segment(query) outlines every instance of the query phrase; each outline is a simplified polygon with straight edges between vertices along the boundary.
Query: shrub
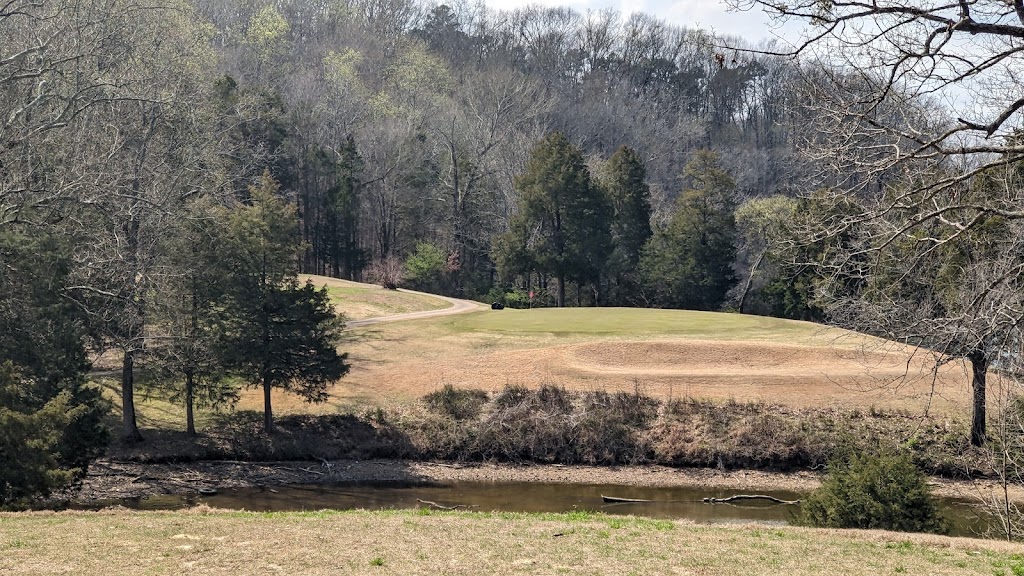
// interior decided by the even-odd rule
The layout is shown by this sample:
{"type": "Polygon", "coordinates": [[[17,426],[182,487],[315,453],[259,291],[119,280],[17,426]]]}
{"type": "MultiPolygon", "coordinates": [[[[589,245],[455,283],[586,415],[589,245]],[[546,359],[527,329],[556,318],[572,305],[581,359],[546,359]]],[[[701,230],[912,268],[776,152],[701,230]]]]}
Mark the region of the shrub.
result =
{"type": "Polygon", "coordinates": [[[383,259],[374,261],[367,269],[365,273],[370,282],[378,284],[387,289],[396,289],[401,286],[404,280],[404,264],[396,257],[390,256],[383,259]]]}
{"type": "Polygon", "coordinates": [[[536,391],[536,398],[541,409],[557,413],[570,413],[573,409],[573,403],[572,394],[563,387],[549,384],[544,384],[536,391]]]}
{"type": "Polygon", "coordinates": [[[24,505],[39,497],[46,497],[53,491],[68,486],[82,470],[71,469],[62,461],[61,448],[70,430],[89,410],[89,406],[76,406],[69,391],[61,392],[41,406],[33,406],[33,402],[26,400],[24,391],[32,385],[19,376],[10,362],[0,363],[0,476],[0,509],[24,505]]]}
{"type": "Polygon", "coordinates": [[[417,244],[414,252],[407,257],[404,266],[405,278],[411,286],[418,290],[433,292],[439,292],[447,267],[448,255],[439,247],[429,243],[422,242],[417,244]]]}
{"type": "Polygon", "coordinates": [[[854,454],[829,465],[829,473],[821,487],[812,493],[802,506],[800,521],[808,525],[823,527],[877,529],[944,533],[947,527],[928,488],[925,475],[915,466],[908,455],[887,453],[882,455],[854,454]]]}
{"type": "Polygon", "coordinates": [[[646,427],[656,419],[660,402],[652,398],[639,393],[618,392],[611,394],[604,392],[594,392],[586,396],[584,403],[587,409],[605,412],[633,427],[646,427]]]}
{"type": "Polygon", "coordinates": [[[504,389],[500,392],[494,400],[494,404],[497,409],[505,409],[522,404],[530,398],[531,392],[526,386],[520,385],[506,385],[504,389]]]}
{"type": "Polygon", "coordinates": [[[477,389],[469,389],[455,388],[450,384],[445,384],[442,389],[428,394],[424,396],[424,401],[428,409],[432,412],[450,417],[456,420],[466,420],[478,418],[483,406],[488,400],[488,392],[477,389]]]}

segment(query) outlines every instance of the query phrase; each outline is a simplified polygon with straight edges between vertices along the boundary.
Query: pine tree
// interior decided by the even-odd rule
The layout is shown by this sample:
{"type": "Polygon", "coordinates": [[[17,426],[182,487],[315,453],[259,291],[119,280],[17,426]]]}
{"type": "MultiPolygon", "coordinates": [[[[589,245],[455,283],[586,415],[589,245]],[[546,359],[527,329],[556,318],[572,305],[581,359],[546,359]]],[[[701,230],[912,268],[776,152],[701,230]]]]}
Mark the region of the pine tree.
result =
{"type": "Polygon", "coordinates": [[[266,172],[258,185],[250,188],[251,203],[224,216],[228,222],[224,245],[226,280],[220,328],[228,366],[264,392],[264,428],[269,434],[274,428],[271,394],[274,387],[298,394],[311,403],[327,400],[327,386],[348,372],[347,355],[337,351],[342,325],[333,310],[326,289],[318,291],[308,282],[301,286],[297,279],[297,262],[300,249],[298,221],[294,208],[276,196],[278,184],[266,172]]]}
{"type": "Polygon", "coordinates": [[[684,174],[691,181],[691,187],[683,192],[677,202],[677,207],[667,228],[657,233],[645,247],[641,263],[646,291],[655,304],[666,307],[711,310],[718,309],[724,301],[728,291],[735,283],[733,264],[736,256],[735,239],[734,202],[732,198],[735,188],[734,180],[718,166],[718,159],[714,153],[705,150],[699,152],[685,169],[684,174]]]}
{"type": "Polygon", "coordinates": [[[638,288],[637,270],[643,247],[652,236],[651,221],[650,189],[646,182],[646,170],[643,162],[632,148],[623,145],[609,159],[603,169],[600,180],[609,197],[613,210],[611,225],[611,237],[614,248],[609,259],[609,273],[613,284],[611,298],[615,303],[631,302],[638,288]]]}
{"type": "Polygon", "coordinates": [[[535,146],[524,172],[516,178],[516,187],[521,195],[520,210],[511,225],[512,230],[499,243],[510,255],[516,254],[515,245],[526,246],[527,258],[496,258],[500,261],[533,262],[537,271],[554,276],[557,281],[557,305],[565,306],[565,283],[567,279],[583,284],[592,283],[596,286],[611,249],[610,223],[611,207],[605,194],[592,182],[581,152],[558,132],[549,135],[535,146]]]}

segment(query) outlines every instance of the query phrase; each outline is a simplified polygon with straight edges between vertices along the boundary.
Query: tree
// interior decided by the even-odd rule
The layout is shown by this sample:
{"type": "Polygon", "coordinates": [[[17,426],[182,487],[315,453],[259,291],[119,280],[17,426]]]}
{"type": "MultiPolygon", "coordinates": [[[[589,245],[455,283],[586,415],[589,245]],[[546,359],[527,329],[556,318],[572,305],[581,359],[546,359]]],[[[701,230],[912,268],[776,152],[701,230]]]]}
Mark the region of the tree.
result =
{"type": "Polygon", "coordinates": [[[717,155],[702,149],[686,167],[684,173],[692,185],[679,196],[676,209],[667,227],[654,235],[642,251],[641,264],[645,292],[654,304],[667,307],[712,310],[718,309],[736,280],[732,268],[736,256],[735,239],[734,203],[732,197],[735,191],[735,185],[731,177],[719,167],[717,155]]]}
{"type": "Polygon", "coordinates": [[[151,319],[154,344],[149,351],[159,371],[167,377],[171,401],[182,401],[186,409],[186,433],[195,436],[195,409],[197,405],[214,407],[233,404],[238,397],[237,386],[226,379],[224,351],[217,341],[218,316],[220,295],[225,288],[225,278],[218,252],[223,239],[221,227],[211,223],[220,215],[209,198],[198,198],[189,204],[181,218],[171,224],[162,239],[160,251],[166,254],[164,273],[154,282],[161,297],[154,302],[151,319]]]}
{"type": "Polygon", "coordinates": [[[507,246],[526,246],[538,272],[554,276],[557,281],[557,303],[559,307],[565,306],[565,282],[567,278],[581,283],[596,282],[611,250],[610,223],[611,209],[607,198],[599,188],[593,185],[581,152],[560,133],[556,132],[547,136],[534,147],[524,172],[516,178],[516,188],[521,193],[520,211],[512,225],[512,230],[502,243],[507,246]]]}
{"type": "MultiPolygon", "coordinates": [[[[919,182],[919,189],[926,192],[916,201],[922,216],[938,208],[945,216],[971,207],[942,193],[989,168],[1017,162],[1024,153],[1022,142],[1010,140],[1019,124],[1018,112],[1024,105],[1012,88],[1016,83],[1012,62],[1024,48],[1024,8],[1017,1],[979,0],[960,2],[934,2],[930,0],[882,0],[871,2],[840,0],[726,0],[733,7],[744,11],[758,6],[777,21],[808,24],[792,49],[776,55],[804,58],[814,75],[813,98],[807,101],[829,128],[810,137],[825,136],[806,149],[830,172],[846,171],[849,187],[870,188],[873,176],[921,160],[945,162],[951,169],[942,178],[919,182]],[[937,100],[950,96],[953,90],[958,94],[946,113],[935,114],[937,100]],[[934,104],[926,113],[913,113],[906,105],[916,102],[934,104]],[[957,157],[962,162],[946,162],[957,157]]],[[[1017,212],[1016,207],[1000,206],[1000,199],[983,203],[993,209],[1017,212]]],[[[889,205],[911,198],[892,197],[889,205]]]]}
{"type": "Polygon", "coordinates": [[[103,451],[109,438],[109,431],[104,423],[110,408],[98,388],[85,384],[84,375],[90,366],[84,346],[85,330],[84,315],[65,295],[71,264],[67,242],[46,228],[8,226],[0,231],[0,324],[5,328],[0,334],[0,431],[0,506],[48,493],[52,489],[62,487],[84,474],[90,462],[103,451]]]}
{"type": "MultiPolygon", "coordinates": [[[[817,300],[834,323],[921,348],[933,355],[937,366],[964,358],[971,366],[971,443],[979,447],[986,442],[987,375],[992,364],[1000,359],[1004,372],[1019,373],[1021,363],[1018,327],[1024,306],[1021,290],[1024,286],[1024,248],[1021,222],[980,212],[971,227],[952,232],[956,224],[937,220],[919,224],[905,234],[891,234],[905,221],[906,213],[895,209],[884,218],[872,218],[844,228],[843,236],[830,236],[821,245],[829,247],[818,260],[817,300]]],[[[991,194],[991,187],[983,185],[962,195],[983,198],[991,194]]],[[[863,214],[863,204],[854,203],[850,212],[856,217],[863,214]]],[[[831,219],[811,217],[812,230],[831,219]]],[[[902,187],[889,193],[903,194],[902,187]]]]}
{"type": "Polygon", "coordinates": [[[646,172],[643,162],[634,150],[623,145],[607,161],[600,176],[600,183],[609,196],[612,206],[611,237],[613,248],[609,261],[609,272],[613,277],[615,288],[615,299],[619,302],[634,301],[634,293],[640,288],[637,273],[642,249],[652,235],[651,220],[650,190],[646,180],[646,172]]]}
{"type": "Polygon", "coordinates": [[[971,193],[978,179],[1012,170],[1024,157],[1024,142],[1016,135],[1024,102],[1019,97],[1014,63],[1024,48],[1024,7],[1017,1],[986,0],[942,3],[925,0],[864,2],[807,0],[729,0],[737,8],[761,7],[777,19],[811,23],[788,56],[804,58],[806,115],[818,121],[805,135],[800,147],[819,170],[816,181],[828,183],[834,204],[854,198],[858,212],[813,223],[802,232],[804,243],[833,243],[843,235],[855,240],[818,263],[821,296],[844,295],[827,305],[831,321],[934,351],[938,363],[966,358],[973,372],[972,443],[985,442],[985,376],[994,357],[1019,357],[1014,346],[1024,314],[1016,295],[1024,278],[1017,242],[1006,241],[979,260],[971,247],[970,256],[952,267],[941,264],[939,254],[954,254],[984,239],[995,218],[1015,229],[1024,217],[1024,200],[1012,178],[982,194],[971,193]],[[956,285],[932,289],[938,273],[956,279],[956,285]],[[865,283],[864,298],[856,298],[840,287],[865,283]],[[884,279],[901,278],[897,287],[883,288],[884,279]],[[889,301],[890,292],[901,298],[889,301]]]}
{"type": "Polygon", "coordinates": [[[754,281],[766,260],[779,259],[781,250],[787,239],[787,225],[792,222],[797,210],[798,200],[791,198],[777,195],[765,198],[748,200],[737,208],[735,214],[738,243],[737,250],[741,255],[739,262],[746,264],[747,270],[738,297],[737,311],[744,313],[754,281]]]}
{"type": "Polygon", "coordinates": [[[327,386],[348,372],[347,355],[337,352],[342,324],[335,314],[326,289],[317,291],[310,282],[301,286],[297,279],[297,265],[300,249],[298,221],[294,208],[276,196],[278,185],[266,172],[258,184],[250,188],[250,203],[220,215],[227,224],[223,246],[223,268],[226,272],[220,331],[228,366],[242,375],[253,387],[262,387],[264,395],[264,429],[268,434],[274,430],[271,394],[273,387],[295,393],[313,403],[327,400],[327,386]]]}
{"type": "Polygon", "coordinates": [[[178,216],[185,199],[200,192],[207,182],[217,157],[208,144],[215,138],[206,130],[205,103],[210,86],[200,72],[208,62],[207,38],[192,9],[182,2],[141,3],[122,13],[105,41],[120,48],[102,64],[116,90],[116,96],[90,107],[82,119],[90,135],[75,142],[76,158],[82,158],[80,189],[61,213],[64,232],[75,235],[76,285],[69,293],[89,315],[90,329],[102,344],[121,351],[122,436],[129,441],[141,440],[134,409],[135,367],[150,344],[148,316],[155,297],[153,286],[164,256],[157,248],[168,224],[178,216]]]}
{"type": "Polygon", "coordinates": [[[429,243],[422,242],[416,245],[415,251],[405,260],[405,279],[414,289],[429,292],[439,292],[446,272],[448,260],[447,255],[438,247],[429,243]]]}

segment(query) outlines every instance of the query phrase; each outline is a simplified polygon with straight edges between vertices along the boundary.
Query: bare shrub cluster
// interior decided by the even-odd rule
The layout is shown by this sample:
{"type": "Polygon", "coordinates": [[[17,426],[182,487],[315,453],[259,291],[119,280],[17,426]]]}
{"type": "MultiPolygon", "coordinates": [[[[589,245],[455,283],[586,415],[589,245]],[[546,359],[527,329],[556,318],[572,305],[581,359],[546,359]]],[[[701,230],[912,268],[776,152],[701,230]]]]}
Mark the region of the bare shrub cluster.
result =
{"type": "Polygon", "coordinates": [[[281,419],[279,432],[271,436],[259,435],[256,414],[237,413],[194,439],[169,433],[141,446],[115,445],[108,455],[121,459],[152,462],[220,459],[243,460],[294,460],[392,458],[607,465],[656,464],[678,467],[765,468],[780,470],[819,469],[837,454],[883,448],[905,450],[925,473],[953,477],[997,475],[993,462],[967,443],[964,423],[925,418],[898,411],[845,411],[826,409],[798,409],[761,402],[715,402],[707,400],[679,399],[663,403],[637,392],[571,392],[557,386],[544,385],[536,389],[512,385],[497,393],[447,386],[424,397],[422,405],[391,410],[379,409],[363,415],[288,416],[281,419]]]}

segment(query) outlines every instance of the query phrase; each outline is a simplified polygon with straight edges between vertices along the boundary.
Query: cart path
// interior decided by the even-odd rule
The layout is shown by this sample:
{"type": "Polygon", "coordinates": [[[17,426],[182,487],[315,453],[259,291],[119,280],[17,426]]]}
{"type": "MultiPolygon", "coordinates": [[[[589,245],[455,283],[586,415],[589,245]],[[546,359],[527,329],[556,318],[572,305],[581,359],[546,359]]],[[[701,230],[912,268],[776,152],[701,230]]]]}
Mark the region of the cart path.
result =
{"type": "Polygon", "coordinates": [[[346,321],[346,328],[360,327],[383,323],[445,316],[459,314],[488,309],[486,305],[473,301],[454,298],[433,294],[403,289],[398,289],[399,292],[424,296],[442,300],[451,303],[450,307],[442,309],[403,313],[350,321],[346,321]]]}

